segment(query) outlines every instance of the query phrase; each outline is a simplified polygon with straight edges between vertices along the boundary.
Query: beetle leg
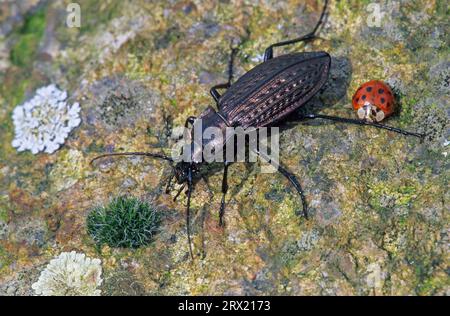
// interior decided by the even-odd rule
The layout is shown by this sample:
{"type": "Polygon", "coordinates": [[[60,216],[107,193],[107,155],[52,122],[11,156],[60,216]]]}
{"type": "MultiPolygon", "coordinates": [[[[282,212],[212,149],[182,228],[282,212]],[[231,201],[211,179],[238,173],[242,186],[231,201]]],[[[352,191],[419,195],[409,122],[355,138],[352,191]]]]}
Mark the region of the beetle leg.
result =
{"type": "Polygon", "coordinates": [[[308,215],[306,199],[302,188],[299,182],[293,173],[292,173],[280,165],[278,167],[278,171],[288,179],[297,191],[301,198],[302,202],[303,214],[306,219],[308,219],[308,215]]]}
{"type": "Polygon", "coordinates": [[[185,187],[185,184],[183,184],[179,189],[175,196],[173,197],[173,201],[175,202],[182,191],[185,187]]]}
{"type": "Polygon", "coordinates": [[[228,190],[227,175],[228,177],[228,168],[230,164],[230,163],[225,161],[224,166],[224,171],[222,183],[222,196],[220,209],[219,214],[219,226],[223,227],[224,226],[223,219],[225,208],[225,197],[228,190]]]}
{"type": "Polygon", "coordinates": [[[217,105],[219,106],[219,100],[221,96],[221,95],[218,91],[218,89],[228,89],[231,85],[231,84],[233,77],[233,71],[234,59],[239,49],[231,47],[230,46],[231,50],[230,57],[228,65],[228,81],[225,83],[219,84],[214,86],[210,89],[210,93],[214,99],[217,105]]]}
{"type": "Polygon", "coordinates": [[[316,33],[318,29],[323,22],[326,10],[328,4],[328,0],[325,0],[325,3],[320,17],[318,22],[312,32],[311,32],[304,36],[295,39],[279,42],[271,45],[265,50],[264,55],[264,62],[268,60],[273,58],[273,48],[275,47],[279,47],[297,43],[314,39],[316,36],[315,32],[316,33]]]}
{"type": "Polygon", "coordinates": [[[207,177],[203,174],[201,174],[201,177],[205,183],[205,185],[209,194],[211,199],[215,196],[214,195],[210,187],[207,177]]]}
{"type": "Polygon", "coordinates": [[[229,83],[224,83],[213,86],[210,90],[210,93],[211,95],[214,99],[217,105],[218,105],[221,95],[218,91],[218,89],[227,89],[231,86],[230,85],[229,83]]]}
{"type": "Polygon", "coordinates": [[[371,126],[382,129],[385,129],[391,131],[408,136],[414,136],[422,139],[425,135],[418,133],[406,131],[401,129],[386,125],[374,122],[370,122],[365,120],[359,120],[339,117],[317,114],[309,114],[304,116],[304,118],[315,119],[319,118],[320,119],[325,119],[338,122],[345,123],[360,125],[371,126]]]}
{"type": "Polygon", "coordinates": [[[168,194],[170,193],[170,189],[172,188],[172,180],[174,179],[175,175],[174,169],[173,169],[166,186],[165,193],[168,194]]]}
{"type": "Polygon", "coordinates": [[[194,259],[191,242],[190,223],[190,206],[192,189],[193,185],[192,180],[192,166],[190,166],[188,170],[188,179],[187,186],[188,184],[187,197],[186,218],[187,233],[189,248],[189,252],[192,260],[194,260],[194,259]]]}
{"type": "MultiPolygon", "coordinates": [[[[289,171],[278,163],[276,163],[276,168],[278,172],[279,172],[289,180],[296,190],[300,196],[302,202],[303,214],[306,219],[308,219],[308,214],[306,198],[305,197],[304,192],[301,185],[294,174],[293,173],[289,171]]],[[[254,150],[260,157],[266,161],[271,163],[273,164],[276,162],[270,162],[270,158],[258,150],[254,150]]]]}

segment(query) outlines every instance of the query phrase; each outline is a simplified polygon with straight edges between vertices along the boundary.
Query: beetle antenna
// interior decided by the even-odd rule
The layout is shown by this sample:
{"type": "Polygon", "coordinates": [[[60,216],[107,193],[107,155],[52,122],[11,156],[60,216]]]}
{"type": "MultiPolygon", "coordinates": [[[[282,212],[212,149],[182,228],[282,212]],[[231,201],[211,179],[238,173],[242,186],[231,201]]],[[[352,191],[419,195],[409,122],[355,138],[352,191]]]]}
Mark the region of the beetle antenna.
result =
{"type": "Polygon", "coordinates": [[[231,52],[229,61],[228,66],[228,81],[227,83],[230,87],[232,82],[234,74],[233,73],[234,64],[234,60],[238,52],[239,51],[237,47],[233,47],[233,41],[231,41],[230,46],[231,52]]]}
{"type": "Polygon", "coordinates": [[[123,152],[121,153],[114,153],[104,154],[96,157],[91,160],[91,164],[95,161],[102,158],[113,156],[143,156],[161,159],[168,161],[173,162],[172,158],[162,154],[153,153],[141,152],[123,152]]]}
{"type": "Polygon", "coordinates": [[[394,127],[387,125],[382,124],[373,122],[369,122],[365,120],[360,120],[345,118],[326,115],[318,114],[308,114],[303,117],[310,119],[324,119],[343,123],[347,123],[351,124],[371,126],[376,128],[383,129],[401,134],[408,136],[413,136],[423,139],[426,135],[414,132],[407,131],[394,127]]]}
{"type": "Polygon", "coordinates": [[[315,35],[315,34],[320,26],[324,23],[324,19],[326,12],[328,4],[328,0],[325,0],[324,3],[320,18],[314,29],[311,33],[311,34],[315,35]]]}

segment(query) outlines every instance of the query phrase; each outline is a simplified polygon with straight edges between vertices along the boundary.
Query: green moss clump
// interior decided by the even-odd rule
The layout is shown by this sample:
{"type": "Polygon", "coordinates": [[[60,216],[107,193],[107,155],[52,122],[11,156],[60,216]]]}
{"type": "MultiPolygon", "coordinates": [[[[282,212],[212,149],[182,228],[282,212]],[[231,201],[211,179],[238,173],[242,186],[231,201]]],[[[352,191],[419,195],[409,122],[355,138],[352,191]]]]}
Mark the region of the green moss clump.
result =
{"type": "Polygon", "coordinates": [[[20,67],[25,67],[28,65],[30,65],[35,55],[40,41],[45,30],[46,23],[45,16],[45,10],[41,9],[34,14],[28,17],[19,32],[19,37],[17,41],[11,50],[10,57],[13,64],[20,67]]]}
{"type": "Polygon", "coordinates": [[[98,207],[91,211],[87,218],[87,230],[89,234],[99,246],[106,244],[111,247],[136,248],[149,244],[152,240],[155,234],[158,232],[161,221],[159,213],[147,203],[143,202],[136,198],[117,197],[106,207],[98,207]]]}

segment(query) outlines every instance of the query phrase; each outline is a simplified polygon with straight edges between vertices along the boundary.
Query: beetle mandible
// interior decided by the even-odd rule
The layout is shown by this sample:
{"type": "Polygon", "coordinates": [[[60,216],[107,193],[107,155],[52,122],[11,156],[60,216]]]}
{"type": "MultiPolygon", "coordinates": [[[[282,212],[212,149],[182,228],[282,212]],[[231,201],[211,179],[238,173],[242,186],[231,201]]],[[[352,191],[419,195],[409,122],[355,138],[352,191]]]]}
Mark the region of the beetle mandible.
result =
{"type": "MultiPolygon", "coordinates": [[[[327,52],[305,52],[286,54],[274,58],[274,48],[312,40],[316,38],[316,34],[324,21],[328,0],[325,0],[320,17],[312,32],[301,37],[272,44],[264,51],[264,61],[246,73],[233,84],[233,59],[237,49],[232,49],[228,70],[228,82],[211,87],[210,92],[216,103],[217,111],[210,106],[200,114],[198,118],[202,118],[202,130],[212,126],[220,128],[225,136],[226,127],[253,127],[257,128],[271,126],[284,120],[291,113],[304,105],[315,95],[319,92],[327,80],[330,68],[331,58],[327,52]],[[221,88],[226,90],[224,94],[220,94],[221,88]]],[[[186,223],[190,256],[193,258],[190,231],[190,204],[194,181],[204,163],[202,159],[202,149],[214,139],[203,139],[202,147],[192,150],[190,162],[182,161],[174,164],[174,159],[163,154],[140,152],[109,153],[96,157],[91,161],[110,156],[144,156],[162,159],[171,162],[173,166],[173,172],[166,189],[167,192],[174,176],[178,184],[182,185],[175,197],[187,186],[186,223]]],[[[312,113],[301,117],[308,119],[324,119],[338,122],[369,126],[384,129],[406,135],[420,137],[424,135],[406,131],[379,123],[312,113]]],[[[282,165],[278,164],[278,171],[289,180],[301,197],[304,218],[308,218],[307,205],[302,187],[296,177],[282,165]]],[[[222,184],[222,196],[219,214],[219,224],[223,226],[223,218],[225,207],[225,199],[228,188],[227,179],[229,162],[225,160],[222,184]]],[[[197,117],[188,117],[184,127],[192,126],[194,131],[197,117]]],[[[256,152],[263,160],[269,159],[261,153],[256,152]]]]}

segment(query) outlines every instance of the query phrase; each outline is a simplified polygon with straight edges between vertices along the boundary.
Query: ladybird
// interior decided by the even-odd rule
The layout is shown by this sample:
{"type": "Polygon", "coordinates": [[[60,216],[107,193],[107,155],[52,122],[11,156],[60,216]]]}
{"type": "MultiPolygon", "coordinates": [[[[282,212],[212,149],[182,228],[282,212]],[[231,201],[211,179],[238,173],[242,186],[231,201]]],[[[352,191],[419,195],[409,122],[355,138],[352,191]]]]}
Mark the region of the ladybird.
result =
{"type": "Polygon", "coordinates": [[[372,122],[374,121],[379,122],[392,114],[395,109],[395,98],[389,86],[383,82],[378,80],[372,80],[361,85],[357,90],[353,96],[352,101],[353,108],[357,111],[357,114],[360,119],[372,122]]]}

